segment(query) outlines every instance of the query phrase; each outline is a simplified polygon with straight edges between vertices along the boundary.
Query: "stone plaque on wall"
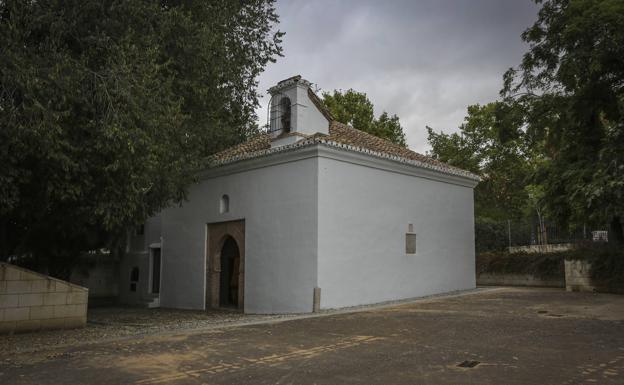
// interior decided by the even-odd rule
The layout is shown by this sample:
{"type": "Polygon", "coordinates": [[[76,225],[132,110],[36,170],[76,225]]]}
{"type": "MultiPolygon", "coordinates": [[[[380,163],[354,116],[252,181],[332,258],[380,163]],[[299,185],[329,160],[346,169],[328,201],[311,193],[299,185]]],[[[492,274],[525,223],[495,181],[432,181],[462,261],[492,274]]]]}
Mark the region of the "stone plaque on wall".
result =
{"type": "Polygon", "coordinates": [[[415,254],[416,252],[416,234],[414,233],[406,233],[406,254],[415,254]]]}

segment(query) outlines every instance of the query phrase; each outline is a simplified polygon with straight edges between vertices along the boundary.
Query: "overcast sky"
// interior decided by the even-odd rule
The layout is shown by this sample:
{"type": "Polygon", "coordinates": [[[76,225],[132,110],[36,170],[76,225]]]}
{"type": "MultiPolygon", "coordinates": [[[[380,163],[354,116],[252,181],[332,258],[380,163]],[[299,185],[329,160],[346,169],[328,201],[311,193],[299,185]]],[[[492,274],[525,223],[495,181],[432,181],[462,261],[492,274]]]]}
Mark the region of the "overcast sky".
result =
{"type": "Polygon", "coordinates": [[[428,150],[425,125],[432,126],[436,131],[454,132],[462,122],[468,105],[496,100],[502,84],[502,76],[506,69],[519,63],[526,48],[520,37],[521,32],[535,21],[538,8],[529,0],[369,0],[316,0],[312,1],[278,0],[277,8],[281,20],[279,29],[287,33],[284,38],[284,57],[269,65],[260,78],[260,90],[264,94],[258,114],[261,126],[266,123],[268,97],[265,91],[278,81],[297,74],[314,83],[323,91],[354,89],[366,93],[375,106],[376,116],[384,110],[399,116],[411,149],[423,153],[428,150]]]}

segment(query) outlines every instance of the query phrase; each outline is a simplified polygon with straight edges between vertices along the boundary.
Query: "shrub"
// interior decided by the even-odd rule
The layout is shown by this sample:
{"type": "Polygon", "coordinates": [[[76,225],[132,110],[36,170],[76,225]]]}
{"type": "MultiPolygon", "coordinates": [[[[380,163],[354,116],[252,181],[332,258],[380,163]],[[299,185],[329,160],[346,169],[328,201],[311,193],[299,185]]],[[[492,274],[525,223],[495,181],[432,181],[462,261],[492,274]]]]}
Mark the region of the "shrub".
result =
{"type": "Polygon", "coordinates": [[[490,251],[502,251],[506,249],[508,245],[508,238],[506,225],[502,222],[498,222],[486,219],[478,219],[475,224],[475,245],[477,254],[490,251]]]}
{"type": "Polygon", "coordinates": [[[477,255],[477,273],[484,273],[515,274],[529,274],[544,279],[563,278],[564,272],[564,256],[559,253],[525,253],[491,252],[489,253],[482,253],[477,255]]]}

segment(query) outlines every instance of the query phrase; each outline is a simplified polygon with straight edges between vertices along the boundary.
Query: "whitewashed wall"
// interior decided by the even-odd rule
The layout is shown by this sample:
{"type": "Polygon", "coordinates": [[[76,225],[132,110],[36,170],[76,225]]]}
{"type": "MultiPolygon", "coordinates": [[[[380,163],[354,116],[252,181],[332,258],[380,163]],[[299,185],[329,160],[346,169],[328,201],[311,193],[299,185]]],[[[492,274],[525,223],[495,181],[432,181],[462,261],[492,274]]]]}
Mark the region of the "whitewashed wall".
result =
{"type": "Polygon", "coordinates": [[[151,277],[150,252],[150,245],[161,243],[162,219],[161,215],[157,215],[147,219],[144,225],[144,235],[138,235],[130,234],[128,249],[127,253],[121,260],[119,266],[119,299],[121,303],[134,305],[143,303],[150,298],[150,281],[151,277]],[[139,267],[139,280],[136,286],[136,291],[130,291],[130,278],[131,272],[134,267],[139,267]]]}
{"type": "Polygon", "coordinates": [[[333,308],[415,297],[475,287],[473,189],[475,182],[459,177],[442,176],[432,171],[318,145],[207,171],[202,182],[191,188],[188,202],[162,212],[162,273],[160,303],[165,307],[200,309],[205,308],[206,278],[206,224],[245,219],[245,313],[266,313],[311,312],[314,287],[321,287],[321,308],[333,308]],[[417,254],[405,254],[405,235],[411,222],[417,235],[417,254]],[[230,201],[230,212],[221,214],[219,210],[222,194],[228,194],[230,201]]]}
{"type": "Polygon", "coordinates": [[[473,188],[380,169],[384,163],[391,169],[395,166],[383,161],[378,168],[356,164],[365,158],[360,156],[352,159],[337,160],[324,157],[319,158],[318,283],[321,290],[321,308],[332,308],[373,303],[471,288],[475,287],[473,188]],[[417,238],[417,253],[413,255],[405,254],[405,236],[409,223],[413,223],[417,238]]]}
{"type": "Polygon", "coordinates": [[[242,170],[236,166],[220,168],[217,172],[231,174],[220,176],[210,175],[200,183],[191,188],[188,199],[181,207],[175,207],[164,210],[162,214],[162,263],[161,306],[182,308],[203,309],[205,305],[205,247],[207,224],[241,219],[245,219],[245,313],[283,313],[312,311],[313,290],[316,285],[317,219],[316,159],[307,157],[280,164],[280,155],[274,157],[274,164],[269,168],[259,160],[257,168],[247,165],[254,169],[242,170]],[[230,202],[230,212],[223,214],[219,213],[220,200],[223,194],[228,194],[230,202]]]}

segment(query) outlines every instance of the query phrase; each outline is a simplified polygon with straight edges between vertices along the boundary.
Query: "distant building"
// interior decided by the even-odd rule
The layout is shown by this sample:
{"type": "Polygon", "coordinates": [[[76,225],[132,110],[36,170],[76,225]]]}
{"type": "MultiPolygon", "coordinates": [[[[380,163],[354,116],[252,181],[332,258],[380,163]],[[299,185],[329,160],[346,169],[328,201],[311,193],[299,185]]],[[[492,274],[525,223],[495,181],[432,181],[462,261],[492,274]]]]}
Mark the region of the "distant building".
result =
{"type": "Polygon", "coordinates": [[[478,177],[335,121],[312,90],[308,81],[296,76],[280,82],[270,89],[270,124],[267,132],[213,156],[211,166],[202,173],[199,182],[190,188],[187,202],[167,209],[147,222],[131,238],[127,254],[121,265],[120,298],[129,303],[145,302],[166,307],[196,309],[232,307],[251,313],[288,313],[360,305],[474,288],[475,278],[473,193],[478,177]]]}

